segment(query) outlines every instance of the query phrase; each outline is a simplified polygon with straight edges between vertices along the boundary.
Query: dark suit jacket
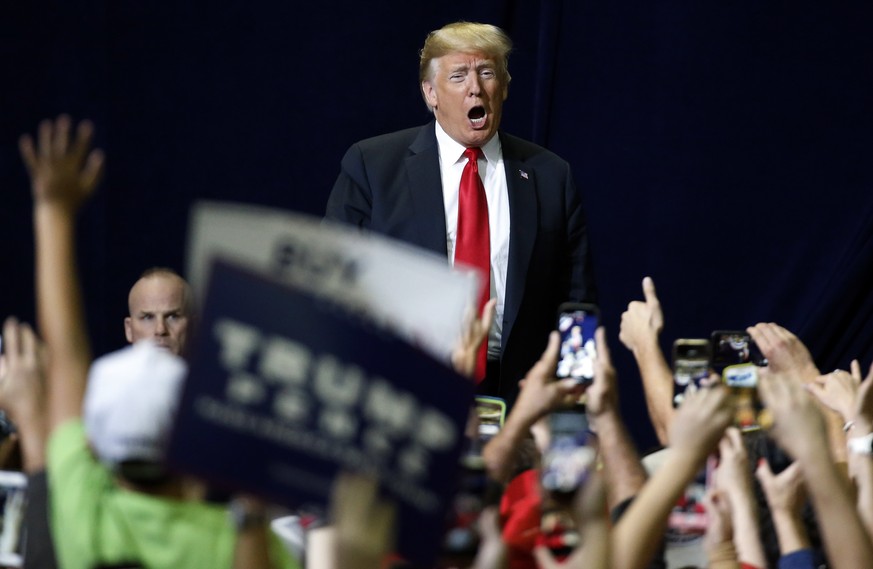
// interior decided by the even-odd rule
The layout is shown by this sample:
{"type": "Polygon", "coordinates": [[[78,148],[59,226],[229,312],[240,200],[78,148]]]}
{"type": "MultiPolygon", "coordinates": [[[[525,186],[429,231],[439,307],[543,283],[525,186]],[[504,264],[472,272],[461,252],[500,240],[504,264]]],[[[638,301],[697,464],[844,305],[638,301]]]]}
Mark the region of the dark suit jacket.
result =
{"type": "MultiPolygon", "coordinates": [[[[500,394],[511,406],[517,394],[517,383],[542,354],[550,331],[555,329],[558,304],[569,300],[595,302],[595,291],[581,197],[574,184],[568,163],[544,148],[510,135],[499,132],[506,172],[510,212],[510,241],[502,335],[500,394]]],[[[446,227],[438,150],[434,122],[427,125],[375,137],[354,144],[342,158],[341,171],[328,200],[326,218],[348,223],[447,255],[446,227]]]]}

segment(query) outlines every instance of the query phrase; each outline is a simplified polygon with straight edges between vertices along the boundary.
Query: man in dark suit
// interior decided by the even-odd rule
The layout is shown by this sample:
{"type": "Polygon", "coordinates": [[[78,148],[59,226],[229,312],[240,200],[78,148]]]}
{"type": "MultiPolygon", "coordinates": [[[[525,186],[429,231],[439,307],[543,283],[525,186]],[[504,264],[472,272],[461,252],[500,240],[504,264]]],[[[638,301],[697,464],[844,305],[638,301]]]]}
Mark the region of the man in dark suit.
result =
{"type": "Polygon", "coordinates": [[[328,201],[326,217],[370,230],[446,255],[453,264],[459,243],[459,186],[469,161],[475,163],[487,201],[487,250],[490,256],[490,297],[497,299],[495,323],[489,336],[487,372],[479,392],[502,396],[511,406],[518,392],[518,382],[545,349],[549,332],[555,328],[558,304],[568,300],[595,302],[595,292],[582,203],[567,162],[544,148],[497,130],[510,79],[506,64],[512,41],[497,26],[459,21],[430,33],[421,52],[420,75],[422,94],[436,120],[426,125],[372,138],[354,144],[343,157],[340,173],[328,201]],[[467,157],[470,148],[479,155],[475,161],[467,157]]]}

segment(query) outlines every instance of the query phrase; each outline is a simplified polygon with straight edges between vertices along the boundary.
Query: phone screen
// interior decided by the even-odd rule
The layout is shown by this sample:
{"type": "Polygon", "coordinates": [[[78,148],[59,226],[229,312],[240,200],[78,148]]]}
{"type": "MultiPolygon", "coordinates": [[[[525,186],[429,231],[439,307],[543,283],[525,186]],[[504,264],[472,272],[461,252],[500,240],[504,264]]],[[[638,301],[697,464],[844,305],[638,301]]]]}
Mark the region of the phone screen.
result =
{"type": "Polygon", "coordinates": [[[702,383],[709,375],[711,360],[711,349],[709,340],[703,339],[683,339],[675,340],[673,348],[673,366],[674,388],[673,406],[678,407],[684,400],[685,396],[699,389],[702,383]]]}
{"type": "Polygon", "coordinates": [[[767,361],[749,334],[743,331],[714,331],[711,336],[712,352],[712,361],[713,369],[721,375],[726,367],[741,364],[751,364],[757,366],[767,365],[767,361]]]}
{"type": "Polygon", "coordinates": [[[561,309],[558,319],[558,328],[561,338],[561,345],[557,370],[557,378],[572,378],[584,384],[590,384],[594,378],[594,364],[596,357],[595,332],[599,324],[599,315],[597,309],[592,305],[578,305],[564,304],[561,309]]]}
{"type": "Polygon", "coordinates": [[[767,365],[767,361],[757,346],[748,334],[742,331],[714,331],[711,338],[713,350],[713,369],[721,374],[723,382],[730,390],[735,403],[735,414],[734,425],[743,431],[751,431],[761,428],[764,406],[758,395],[758,367],[767,365]]]}
{"type": "Polygon", "coordinates": [[[571,494],[584,484],[594,465],[595,451],[591,444],[591,437],[586,414],[579,409],[551,413],[548,418],[550,439],[549,445],[543,457],[542,474],[542,485],[545,490],[558,494],[571,494]]]}
{"type": "Polygon", "coordinates": [[[504,400],[500,398],[489,396],[477,396],[475,400],[478,419],[478,433],[480,444],[483,446],[498,433],[504,422],[506,414],[506,404],[504,400]]]}

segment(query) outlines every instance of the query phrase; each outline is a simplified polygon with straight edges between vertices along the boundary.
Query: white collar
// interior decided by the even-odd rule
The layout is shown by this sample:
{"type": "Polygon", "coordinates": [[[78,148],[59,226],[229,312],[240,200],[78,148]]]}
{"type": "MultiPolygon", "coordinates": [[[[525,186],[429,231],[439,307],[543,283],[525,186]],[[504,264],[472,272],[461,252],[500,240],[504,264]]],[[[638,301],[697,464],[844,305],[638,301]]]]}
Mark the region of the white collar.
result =
{"type": "MultiPolygon", "coordinates": [[[[438,121],[435,121],[435,129],[441,163],[447,165],[455,164],[462,159],[466,147],[460,144],[447,134],[438,121]]],[[[484,155],[488,162],[493,163],[499,160],[501,152],[501,148],[499,136],[497,132],[485,145],[481,147],[484,155]]]]}

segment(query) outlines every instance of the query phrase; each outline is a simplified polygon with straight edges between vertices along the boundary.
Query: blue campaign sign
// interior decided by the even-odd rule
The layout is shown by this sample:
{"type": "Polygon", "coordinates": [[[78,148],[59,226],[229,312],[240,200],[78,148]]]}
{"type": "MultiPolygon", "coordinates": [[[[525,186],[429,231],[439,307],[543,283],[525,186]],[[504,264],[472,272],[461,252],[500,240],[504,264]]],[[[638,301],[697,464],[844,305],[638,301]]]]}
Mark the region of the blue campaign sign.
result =
{"type": "Polygon", "coordinates": [[[194,474],[226,489],[255,493],[292,508],[307,504],[327,505],[334,477],[341,469],[377,475],[384,492],[397,503],[398,553],[423,565],[432,563],[439,549],[448,504],[456,486],[464,429],[475,397],[472,383],[429,355],[324,300],[219,261],[214,266],[191,357],[191,365],[168,450],[168,462],[177,469],[194,474]]]}

